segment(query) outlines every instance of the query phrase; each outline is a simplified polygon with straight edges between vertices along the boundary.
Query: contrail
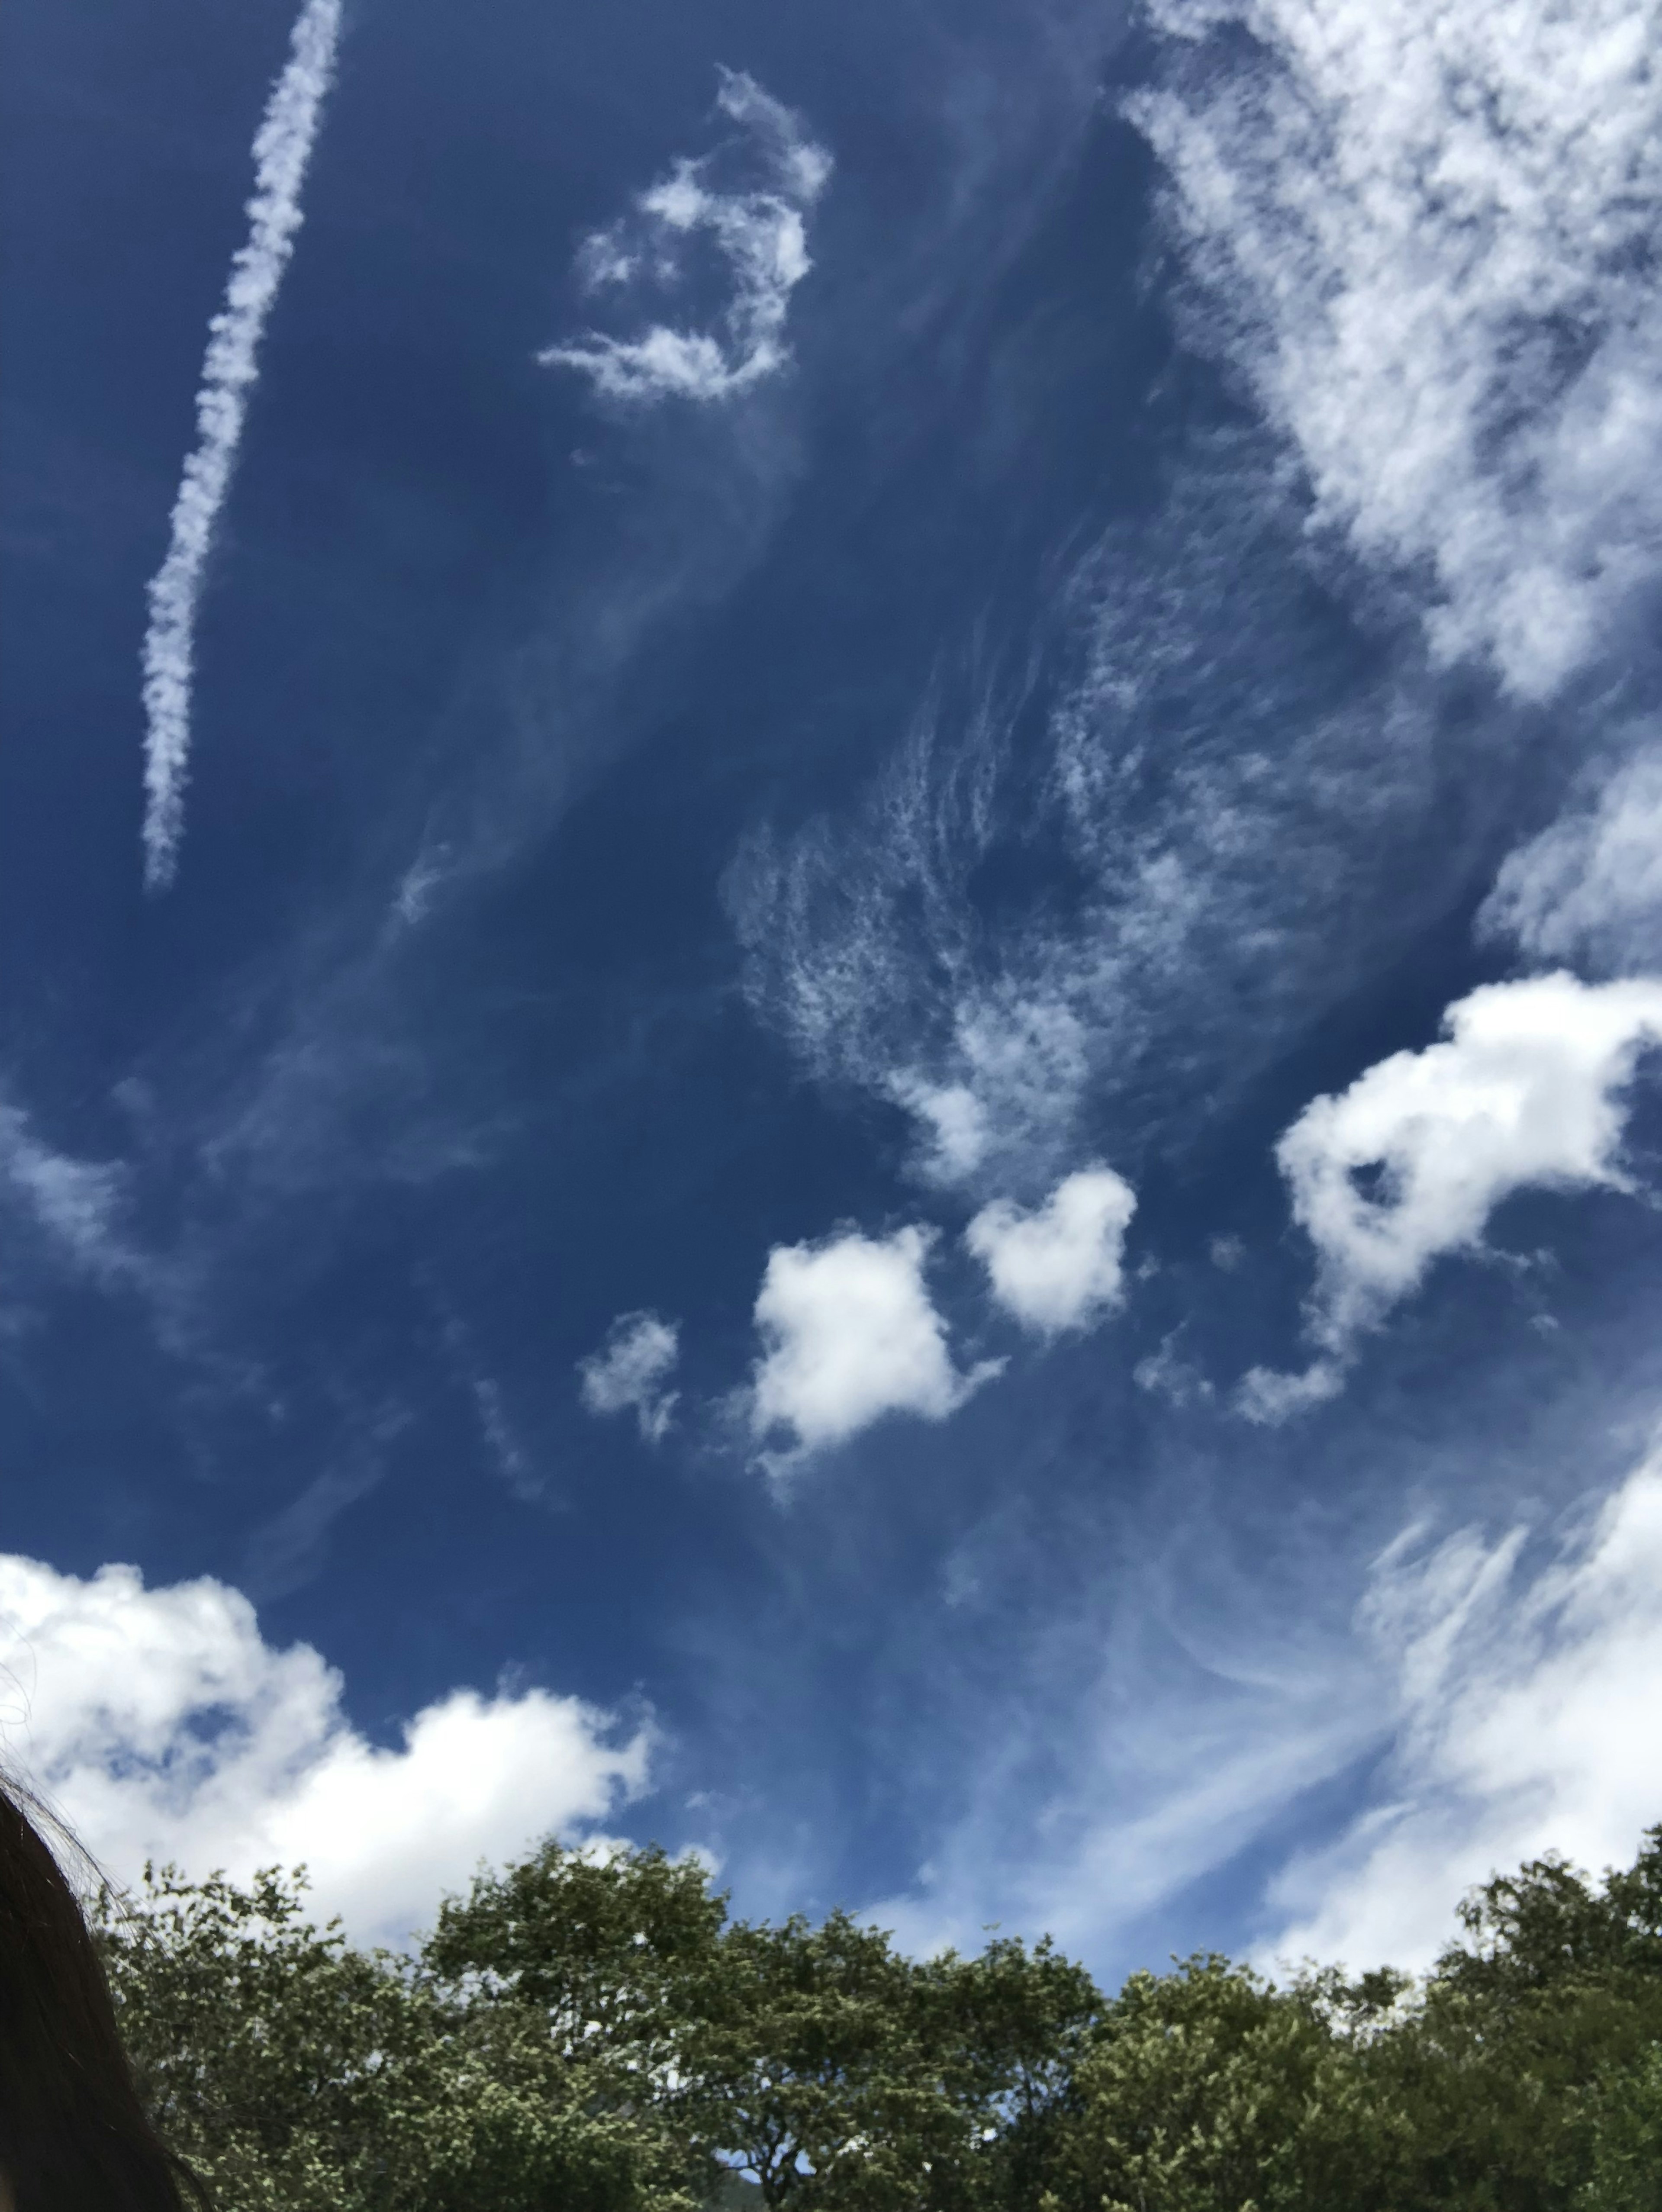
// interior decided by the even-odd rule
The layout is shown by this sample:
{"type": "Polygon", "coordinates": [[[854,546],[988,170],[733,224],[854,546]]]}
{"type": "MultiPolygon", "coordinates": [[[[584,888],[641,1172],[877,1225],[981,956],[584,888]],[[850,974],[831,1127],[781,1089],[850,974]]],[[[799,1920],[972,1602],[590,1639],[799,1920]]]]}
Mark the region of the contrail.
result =
{"type": "Polygon", "coordinates": [[[170,544],[165,561],[148,587],[149,620],[143,650],[147,723],[143,838],[145,887],[165,890],[174,878],[183,825],[183,799],[188,763],[195,620],[207,556],[231,477],[246,416],[248,392],[258,375],[258,347],[301,222],[301,191],[334,69],[343,0],[307,0],[292,30],[290,58],[275,85],[253,146],[256,190],[247,204],[250,235],[234,259],[222,309],[213,317],[197,402],[198,441],[186,459],[172,514],[170,544]]]}

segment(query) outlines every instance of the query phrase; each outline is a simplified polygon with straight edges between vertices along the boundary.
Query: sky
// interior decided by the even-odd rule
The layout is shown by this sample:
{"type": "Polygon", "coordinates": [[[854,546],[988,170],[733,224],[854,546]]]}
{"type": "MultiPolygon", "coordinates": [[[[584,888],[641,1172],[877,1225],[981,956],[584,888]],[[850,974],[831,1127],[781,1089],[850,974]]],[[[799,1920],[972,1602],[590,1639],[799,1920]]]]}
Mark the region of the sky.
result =
{"type": "Polygon", "coordinates": [[[924,0],[850,4],[146,0],[76,10],[19,0],[5,14],[0,507],[0,1747],[113,1873],[307,1864],[319,1909],[388,1941],[543,1834],[702,1853],[742,1913],[868,1912],[916,1950],[1048,1930],[1106,1979],[1190,1950],[1424,1966],[1469,1884],[1550,1847],[1598,1871],[1662,1818],[1662,24],[1657,0],[924,0]]]}

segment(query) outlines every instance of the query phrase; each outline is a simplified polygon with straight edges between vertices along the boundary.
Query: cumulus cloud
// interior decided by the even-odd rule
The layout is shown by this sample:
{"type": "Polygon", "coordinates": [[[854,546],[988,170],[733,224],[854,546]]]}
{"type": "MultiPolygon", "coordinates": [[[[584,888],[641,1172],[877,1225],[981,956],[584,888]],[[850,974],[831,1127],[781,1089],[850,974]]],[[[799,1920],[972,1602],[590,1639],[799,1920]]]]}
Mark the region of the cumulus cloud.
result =
{"type": "Polygon", "coordinates": [[[953,1413],[1001,1363],[985,1363],[965,1375],[958,1370],[949,1351],[946,1327],[929,1296],[923,1273],[934,1232],[911,1225],[880,1242],[851,1231],[821,1242],[774,1248],[769,1257],[753,1316],[766,1349],[754,1372],[748,1405],[752,1434],[763,1444],[782,1430],[791,1441],[787,1450],[769,1455],[769,1463],[779,1471],[813,1450],[840,1443],[888,1413],[908,1413],[937,1421],[953,1413]]]}
{"type": "Polygon", "coordinates": [[[1369,1069],[1341,1096],[1316,1098],[1282,1137],[1275,1156],[1290,1188],[1294,1214],[1318,1249],[1318,1277],[1310,1318],[1323,1357],[1300,1378],[1255,1370],[1246,1380],[1244,1410],[1273,1419],[1332,1394],[1355,1339],[1416,1286],[1436,1257],[1477,1245],[1494,1208],[1520,1188],[1627,1188],[1618,1152],[1626,1115],[1622,1094],[1644,1047],[1662,1042],[1662,981],[1633,980],[1588,986],[1565,973],[1481,988],[1446,1012],[1446,1039],[1418,1052],[1400,1051],[1369,1069]]]}
{"type": "Polygon", "coordinates": [[[1592,1871],[1629,1861],[1662,1799],[1656,1716],[1662,1701],[1662,1448],[1655,1448],[1584,1528],[1531,1568],[1523,1528],[1494,1543],[1469,1530],[1431,1548],[1412,1532],[1380,1559],[1360,1617],[1362,1633],[1396,1678],[1398,1706],[1385,1794],[1330,1850],[1298,1859],[1275,1882],[1269,1902],[1281,1917],[1270,1954],[1422,1967],[1448,1938],[1453,1905],[1468,1887],[1552,1848],[1592,1871]]]}
{"type": "Polygon", "coordinates": [[[1506,860],[1480,917],[1480,928],[1486,936],[1511,938],[1529,957],[1543,961],[1574,961],[1603,974],[1662,970],[1662,750],[1650,750],[1624,765],[1607,781],[1588,808],[1570,812],[1506,860]]]}
{"type": "Polygon", "coordinates": [[[663,1387],[679,1358],[679,1326],[644,1310],[617,1316],[599,1351],[578,1363],[582,1402],[592,1413],[602,1416],[633,1410],[643,1439],[650,1443],[660,1442],[671,1424],[679,1394],[663,1387]]]}
{"type": "Polygon", "coordinates": [[[250,234],[234,258],[223,307],[212,319],[196,406],[199,441],[187,459],[174,507],[167,556],[148,587],[149,617],[143,650],[147,727],[143,836],[146,885],[165,889],[176,872],[188,762],[196,616],[206,563],[243,434],[249,392],[257,378],[259,346],[302,221],[301,193],[334,69],[341,22],[341,0],[307,0],[292,30],[290,56],[273,89],[254,143],[255,191],[247,205],[250,234]]]}
{"type": "Polygon", "coordinates": [[[648,404],[674,395],[704,403],[733,398],[780,371],[789,359],[784,335],[791,295],[810,270],[806,221],[831,173],[831,156],[807,136],[799,118],[744,73],[721,73],[717,108],[746,133],[746,147],[675,162],[669,175],[639,196],[630,216],[588,238],[579,257],[580,273],[588,293],[685,292],[693,281],[692,248],[707,240],[726,270],[728,297],[714,328],[678,327],[661,322],[628,339],[597,332],[544,350],[540,362],[578,370],[608,398],[648,404]],[[760,163],[764,182],[748,187],[730,179],[740,167],[760,163]]]}
{"type": "Polygon", "coordinates": [[[1122,1247],[1135,1205],[1135,1194],[1114,1170],[1097,1164],[1063,1178],[1043,1206],[1026,1212],[1006,1199],[992,1201],[975,1216],[965,1234],[965,1244],[986,1267],[995,1301],[1025,1326],[1045,1336],[1087,1327],[1122,1301],[1122,1247]]]}
{"type": "Polygon", "coordinates": [[[1439,0],[1152,0],[1154,21],[1169,35],[1166,83],[1132,98],[1128,110],[1166,162],[1174,218],[1208,298],[1205,327],[1227,345],[1306,465],[1320,520],[1343,531],[1359,553],[1429,585],[1428,636],[1440,655],[1486,657],[1519,696],[1544,699],[1597,653],[1656,585],[1662,545],[1662,307],[1656,244],[1662,212],[1662,80],[1653,64],[1662,26],[1656,0],[1499,0],[1480,8],[1450,8],[1439,0]]]}
{"type": "Polygon", "coordinates": [[[445,1888],[464,1887],[481,1856],[497,1860],[552,1830],[571,1834],[604,1819],[647,1782],[651,1737],[646,1727],[622,1732],[610,1716],[579,1700],[534,1688],[487,1696],[460,1688],[420,1710],[392,1749],[370,1744],[345,1716],[343,1679],[309,1645],[270,1646],[246,1597],[212,1578],[147,1590],[136,1568],[109,1565],[86,1581],[18,1555],[0,1555],[0,1735],[7,1757],[63,1812],[87,1848],[119,1879],[134,1879],[147,1858],[245,1876],[261,1864],[308,1865],[320,1911],[340,1911],[358,1936],[399,1936],[431,1917],[445,1888]]]}

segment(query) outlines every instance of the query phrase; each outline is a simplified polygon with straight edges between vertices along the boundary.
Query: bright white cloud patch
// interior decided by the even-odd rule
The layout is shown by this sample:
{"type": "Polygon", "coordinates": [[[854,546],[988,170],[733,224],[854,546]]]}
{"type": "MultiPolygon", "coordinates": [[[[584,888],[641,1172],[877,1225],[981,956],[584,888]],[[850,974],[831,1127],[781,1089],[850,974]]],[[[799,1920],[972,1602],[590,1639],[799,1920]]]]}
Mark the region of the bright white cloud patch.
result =
{"type": "Polygon", "coordinates": [[[640,196],[631,216],[587,239],[579,264],[587,291],[635,293],[645,286],[684,294],[693,282],[693,249],[703,241],[712,246],[726,272],[728,295],[711,329],[657,323],[628,340],[594,331],[577,342],[551,346],[538,356],[542,363],[580,370],[606,397],[648,404],[674,395],[704,403],[734,397],[782,369],[788,357],[784,334],[791,294],[809,270],[806,219],[830,179],[831,157],[805,135],[799,119],[746,74],[722,71],[717,105],[723,114],[745,130],[749,161],[760,161],[765,181],[752,189],[723,182],[736,165],[731,152],[677,161],[668,176],[640,196]]]}
{"type": "Polygon", "coordinates": [[[167,559],[149,586],[149,620],[143,649],[147,729],[143,837],[146,884],[152,890],[165,888],[176,871],[188,760],[196,615],[206,562],[243,434],[249,392],[257,378],[259,347],[302,221],[301,193],[334,68],[341,21],[341,0],[307,0],[292,29],[290,58],[274,87],[254,143],[256,188],[248,205],[250,236],[234,257],[222,308],[213,317],[197,403],[198,443],[187,459],[174,508],[167,559]]]}
{"type": "Polygon", "coordinates": [[[1626,1110],[1621,1096],[1644,1046],[1662,1042],[1662,981],[1635,981],[1588,986],[1564,974],[1480,988],[1445,1015],[1448,1039],[1417,1053],[1401,1051],[1371,1068],[1342,1095],[1315,1099],[1280,1141],[1276,1157],[1291,1189],[1294,1213],[1316,1244],[1320,1267],[1311,1319],[1324,1357],[1302,1377],[1254,1370],[1245,1381],[1243,1410],[1269,1420],[1332,1395],[1355,1338],[1416,1285],[1435,1257],[1477,1245],[1495,1206],[1519,1188],[1627,1188],[1618,1156],[1626,1110]]]}
{"type": "Polygon", "coordinates": [[[1633,760],[1610,779],[1590,809],[1569,813],[1506,861],[1479,921],[1485,934],[1512,938],[1527,955],[1540,960],[1574,960],[1605,973],[1662,970],[1662,750],[1651,750],[1633,760]]]}
{"type": "Polygon", "coordinates": [[[85,1582],[24,1558],[0,1554],[0,1735],[7,1756],[61,1809],[88,1849],[119,1878],[133,1879],[147,1857],[244,1876],[260,1865],[307,1863],[320,1911],[341,1912],[358,1936],[399,1936],[431,1917],[444,1888],[464,1887],[481,1856],[497,1861],[554,1830],[568,1832],[603,1819],[646,1781],[650,1741],[644,1728],[624,1739],[606,1713],[537,1688],[488,1697],[460,1689],[417,1712],[395,1749],[374,1747],[345,1718],[341,1677],[305,1644],[277,1650],[264,1641],[253,1607],[239,1592],[210,1578],[147,1591],[135,1568],[111,1565],[85,1582]]]}
{"type": "Polygon", "coordinates": [[[937,1420],[954,1412],[979,1383],[998,1370],[995,1362],[961,1375],[950,1355],[945,1325],[934,1306],[922,1275],[934,1233],[912,1225],[880,1242],[852,1232],[821,1243],[776,1248],[770,1254],[753,1314],[766,1351],[756,1367],[750,1399],[751,1428],[760,1443],[784,1430],[792,1440],[790,1451],[772,1463],[782,1467],[801,1455],[844,1441],[886,1414],[904,1412],[937,1420]]]}
{"type": "Polygon", "coordinates": [[[1440,654],[1487,656],[1520,696],[1543,698],[1594,653],[1656,580],[1662,539],[1662,290],[1657,284],[1656,240],[1662,217],[1662,9],[1656,0],[1499,0],[1463,8],[1433,0],[1152,0],[1154,21],[1173,38],[1168,88],[1133,98],[1129,111],[1168,165],[1176,218],[1211,302],[1208,314],[1306,463],[1322,518],[1346,531],[1357,550],[1431,582],[1430,639],[1440,654]],[[1224,27],[1252,40],[1214,41],[1224,27]]]}
{"type": "Polygon", "coordinates": [[[1422,1967],[1451,1936],[1452,1907],[1466,1887],[1552,1848],[1592,1871],[1629,1862],[1662,1801],[1662,1449],[1656,1449],[1608,1502],[1587,1531],[1531,1573],[1524,1566],[1525,1531],[1489,1545],[1469,1532],[1417,1556],[1409,1540],[1381,1559],[1361,1618],[1364,1634],[1398,1681],[1398,1714],[1386,1802],[1371,1808],[1334,1850],[1295,1863],[1275,1885],[1270,1902],[1282,1917],[1270,1954],[1422,1967]]]}
{"type": "Polygon", "coordinates": [[[679,1327],[647,1311],[623,1315],[615,1319],[600,1351],[578,1364],[583,1403],[591,1413],[603,1416],[633,1410],[643,1437],[649,1442],[660,1441],[671,1424],[678,1394],[664,1388],[679,1359],[679,1327]]]}
{"type": "Polygon", "coordinates": [[[1131,1188],[1111,1169],[1098,1165],[1066,1176],[1041,1207],[1024,1212],[1005,1199],[991,1202],[975,1217],[965,1236],[967,1247],[985,1265],[996,1302],[1024,1325],[1045,1335],[1087,1327],[1121,1301],[1123,1242],[1136,1204],[1131,1188]]]}

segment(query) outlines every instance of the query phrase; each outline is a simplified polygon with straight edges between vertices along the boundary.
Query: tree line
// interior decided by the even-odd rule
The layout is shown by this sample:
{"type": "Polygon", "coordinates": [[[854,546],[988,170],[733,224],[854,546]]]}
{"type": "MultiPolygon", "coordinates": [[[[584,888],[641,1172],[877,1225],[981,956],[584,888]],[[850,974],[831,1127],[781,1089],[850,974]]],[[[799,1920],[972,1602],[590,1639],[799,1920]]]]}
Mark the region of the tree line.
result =
{"type": "Polygon", "coordinates": [[[1197,1955],[1106,1993],[1050,1943],[994,1939],[977,1955],[909,1959],[881,1932],[845,1913],[768,1924],[734,1918],[702,1865],[648,1849],[600,1856],[547,1843],[516,1865],[481,1875],[409,1954],[362,1948],[308,1918],[301,1878],[263,1872],[247,1887],[154,1873],[137,1896],[103,1899],[97,1932],[140,2087],[164,2135],[204,2178],[221,2212],[685,2212],[753,2205],[825,2212],[1662,2212],[1662,1825],[1629,1867],[1593,1882],[1554,1856],[1488,1882],[1460,1907],[1458,1933],[1428,1976],[1313,1966],[1279,1984],[1219,1955],[1197,1955]]]}

